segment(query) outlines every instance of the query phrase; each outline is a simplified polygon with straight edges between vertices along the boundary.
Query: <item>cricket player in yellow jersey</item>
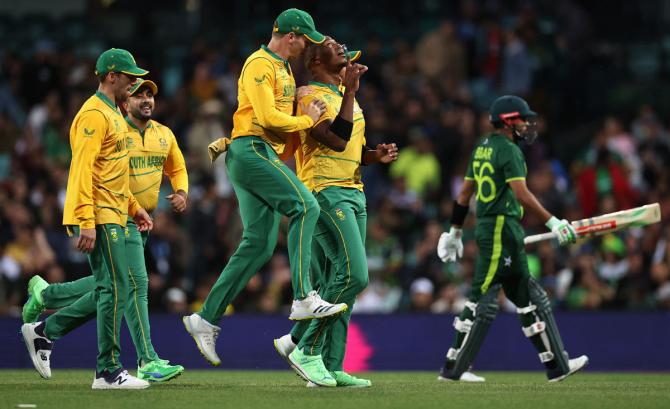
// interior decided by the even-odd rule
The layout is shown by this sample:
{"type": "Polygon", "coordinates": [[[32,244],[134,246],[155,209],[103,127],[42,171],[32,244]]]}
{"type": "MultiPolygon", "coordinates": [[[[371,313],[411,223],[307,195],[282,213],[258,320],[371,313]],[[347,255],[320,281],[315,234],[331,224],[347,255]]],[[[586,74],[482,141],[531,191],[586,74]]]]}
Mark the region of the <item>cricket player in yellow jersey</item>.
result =
{"type": "Polygon", "coordinates": [[[99,79],[99,90],[85,102],[73,121],[70,132],[72,155],[64,209],[63,222],[70,234],[78,235],[77,248],[87,254],[95,281],[95,288],[42,322],[24,324],[21,330],[33,364],[43,378],[51,378],[50,358],[53,342],[92,318],[97,316],[98,354],[93,389],[141,389],[149,386],[148,382],[129,375],[120,362],[120,323],[127,304],[128,286],[128,270],[125,228],[129,216],[134,219],[140,231],[150,230],[153,225],[150,216],[138,203],[130,192],[129,183],[128,153],[126,142],[128,127],[117,106],[126,100],[137,78],[145,75],[149,72],[139,68],[131,54],[125,50],[113,48],[102,53],[96,63],[96,74],[99,79]]]}
{"type": "Polygon", "coordinates": [[[241,242],[209,294],[200,312],[182,318],[186,329],[193,337],[202,354],[212,365],[218,365],[220,360],[216,353],[215,345],[220,329],[217,325],[226,308],[252,277],[272,256],[276,243],[281,215],[289,217],[288,246],[294,299],[289,319],[298,320],[327,317],[344,311],[347,307],[344,303],[333,305],[322,300],[312,288],[310,280],[310,266],[312,235],[318,218],[319,208],[316,199],[296,176],[278,157],[284,151],[287,133],[311,128],[323,111],[323,102],[314,102],[303,108],[303,115],[292,116],[296,86],[288,59],[300,56],[309,42],[318,44],[324,42],[324,36],[316,30],[311,15],[301,10],[288,8],[277,17],[270,42],[248,57],[242,69],[238,82],[238,108],[233,117],[232,139],[225,158],[228,174],[237,196],[244,229],[241,242]]]}
{"type": "MultiPolygon", "coordinates": [[[[182,212],[186,207],[188,187],[188,177],[184,159],[171,130],[151,118],[154,107],[154,96],[159,89],[153,81],[139,79],[130,91],[130,97],[124,107],[128,114],[125,119],[129,128],[126,141],[129,154],[130,180],[130,190],[143,208],[151,213],[157,206],[160,186],[164,174],[168,176],[175,192],[167,197],[175,212],[182,212]]],[[[133,219],[129,218],[125,230],[127,259],[130,279],[128,300],[125,316],[136,349],[138,360],[138,378],[146,380],[160,382],[167,381],[181,374],[184,369],[181,365],[170,365],[168,361],[160,359],[151,343],[148,309],[148,277],[144,255],[144,249],[148,236],[148,231],[140,231],[133,219]]],[[[34,276],[29,283],[30,297],[23,310],[24,322],[35,322],[44,309],[58,309],[69,305],[96,287],[93,275],[72,282],[50,285],[39,276],[34,276]]]]}
{"type": "MultiPolygon", "coordinates": [[[[370,380],[357,378],[343,371],[348,326],[352,308],[357,295],[368,285],[368,274],[365,247],[367,213],[360,166],[375,163],[391,163],[398,155],[396,144],[380,144],[373,150],[366,146],[364,114],[355,98],[359,85],[359,79],[368,67],[349,63],[344,47],[327,36],[325,42],[317,46],[311,46],[305,53],[305,64],[313,79],[305,90],[299,90],[300,107],[317,99],[326,102],[326,111],[309,131],[301,133],[301,145],[296,154],[297,175],[315,195],[321,210],[314,237],[319,248],[313,250],[312,271],[317,272],[320,266],[326,266],[320,273],[320,292],[324,300],[334,303],[343,302],[349,306],[348,311],[330,319],[296,324],[290,333],[274,341],[276,350],[311,386],[370,387],[370,380]]],[[[360,52],[351,52],[350,58],[360,58],[360,52]]]]}

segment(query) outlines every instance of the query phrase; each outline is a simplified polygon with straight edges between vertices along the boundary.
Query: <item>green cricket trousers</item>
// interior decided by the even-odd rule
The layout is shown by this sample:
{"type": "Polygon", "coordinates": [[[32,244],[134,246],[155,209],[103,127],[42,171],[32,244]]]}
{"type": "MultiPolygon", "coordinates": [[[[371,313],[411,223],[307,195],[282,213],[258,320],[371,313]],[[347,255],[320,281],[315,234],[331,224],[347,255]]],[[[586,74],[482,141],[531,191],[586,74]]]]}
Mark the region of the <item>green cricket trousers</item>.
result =
{"type": "MultiPolygon", "coordinates": [[[[135,347],[139,365],[159,359],[151,341],[148,308],[148,276],[145,263],[144,250],[149,234],[148,232],[140,232],[133,220],[129,219],[124,232],[126,243],[126,251],[129,279],[127,304],[124,315],[127,324],[135,347]]],[[[95,276],[88,276],[75,281],[57,284],[50,284],[42,293],[45,307],[49,309],[58,309],[66,307],[74,303],[81,297],[95,289],[96,285],[95,276]]]]}
{"type": "Polygon", "coordinates": [[[307,355],[321,355],[327,370],[341,372],[345,355],[348,327],[355,298],[366,288],[368,281],[368,273],[365,247],[367,215],[365,194],[356,188],[329,187],[315,194],[320,206],[320,214],[315,232],[315,245],[313,251],[312,267],[315,283],[319,283],[319,292],[324,300],[333,303],[345,302],[349,308],[343,313],[326,319],[301,322],[294,325],[290,335],[300,340],[298,346],[307,355]]]}
{"type": "Polygon", "coordinates": [[[289,217],[288,238],[288,247],[294,299],[302,299],[313,289],[310,280],[310,265],[312,237],[319,214],[319,207],[315,198],[297,177],[278,157],[274,150],[262,138],[255,136],[247,136],[234,139],[229,148],[225,159],[229,177],[237,197],[244,230],[240,244],[211,290],[199,314],[209,323],[217,324],[227,307],[253,276],[272,256],[276,244],[281,214],[289,217]]]}

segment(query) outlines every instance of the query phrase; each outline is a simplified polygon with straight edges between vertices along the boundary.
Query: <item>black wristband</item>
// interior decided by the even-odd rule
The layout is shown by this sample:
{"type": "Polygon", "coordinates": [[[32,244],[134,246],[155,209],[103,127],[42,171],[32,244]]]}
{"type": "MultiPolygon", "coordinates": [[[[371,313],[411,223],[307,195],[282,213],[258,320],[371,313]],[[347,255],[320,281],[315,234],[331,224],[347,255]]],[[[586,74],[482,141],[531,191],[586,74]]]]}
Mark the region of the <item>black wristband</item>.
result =
{"type": "Polygon", "coordinates": [[[368,145],[364,145],[362,146],[361,159],[361,164],[362,166],[366,166],[369,164],[365,162],[365,156],[366,152],[374,151],[376,149],[373,149],[367,146],[368,145]]]}
{"type": "Polygon", "coordinates": [[[350,140],[353,128],[353,123],[345,120],[340,116],[338,115],[329,127],[330,131],[342,139],[346,141],[350,140]]]}
{"type": "Polygon", "coordinates": [[[452,214],[451,220],[451,224],[454,225],[462,226],[469,209],[469,207],[460,205],[457,201],[454,201],[453,209],[452,214]]]}

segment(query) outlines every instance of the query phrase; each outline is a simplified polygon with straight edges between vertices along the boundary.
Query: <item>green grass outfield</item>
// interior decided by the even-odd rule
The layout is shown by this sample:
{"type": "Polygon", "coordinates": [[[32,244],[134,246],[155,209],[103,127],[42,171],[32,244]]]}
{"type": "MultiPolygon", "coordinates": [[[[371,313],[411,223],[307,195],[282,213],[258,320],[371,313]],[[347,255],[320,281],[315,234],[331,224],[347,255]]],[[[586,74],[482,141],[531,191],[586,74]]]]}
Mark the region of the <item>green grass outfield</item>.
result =
{"type": "Polygon", "coordinates": [[[288,371],[261,371],[187,370],[184,375],[166,384],[153,384],[149,389],[138,391],[91,391],[93,370],[55,370],[52,380],[42,380],[34,370],[0,370],[0,408],[16,408],[20,404],[34,404],[36,408],[87,408],[94,409],[117,408],[129,409],[158,408],[200,409],[205,408],[247,408],[296,409],[300,408],[329,409],[440,408],[493,409],[608,408],[636,409],[645,408],[670,408],[670,374],[612,373],[580,373],[559,384],[548,384],[541,372],[482,372],[488,382],[481,384],[446,383],[436,381],[436,372],[372,372],[364,375],[373,381],[373,387],[364,389],[322,388],[306,388],[304,382],[288,371]]]}

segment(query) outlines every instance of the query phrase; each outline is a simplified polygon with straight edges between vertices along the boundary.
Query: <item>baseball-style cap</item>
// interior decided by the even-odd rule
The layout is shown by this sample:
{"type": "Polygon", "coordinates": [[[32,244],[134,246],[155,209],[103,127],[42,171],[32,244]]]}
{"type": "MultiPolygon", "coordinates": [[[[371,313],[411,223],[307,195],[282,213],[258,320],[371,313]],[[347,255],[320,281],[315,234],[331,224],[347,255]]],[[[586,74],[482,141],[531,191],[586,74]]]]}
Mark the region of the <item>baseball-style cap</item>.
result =
{"type": "Polygon", "coordinates": [[[362,53],[360,50],[356,50],[354,51],[348,51],[347,54],[348,59],[353,63],[354,62],[358,60],[359,60],[362,55],[362,53]]]}
{"type": "Polygon", "coordinates": [[[111,48],[100,55],[96,63],[96,69],[95,74],[98,75],[106,74],[110,72],[120,72],[137,77],[146,75],[149,71],[143,69],[138,67],[131,53],[123,49],[111,48]]]}
{"type": "Polygon", "coordinates": [[[325,36],[317,31],[312,17],[306,12],[295,8],[291,8],[284,11],[278,16],[274,23],[273,32],[277,32],[285,34],[291,32],[304,35],[307,39],[316,44],[320,44],[325,40],[325,36]]]}
{"type": "Polygon", "coordinates": [[[158,89],[157,84],[150,80],[140,79],[142,78],[138,79],[135,85],[131,88],[130,93],[131,96],[137,92],[141,87],[148,87],[152,91],[153,95],[157,95],[158,89]]]}

